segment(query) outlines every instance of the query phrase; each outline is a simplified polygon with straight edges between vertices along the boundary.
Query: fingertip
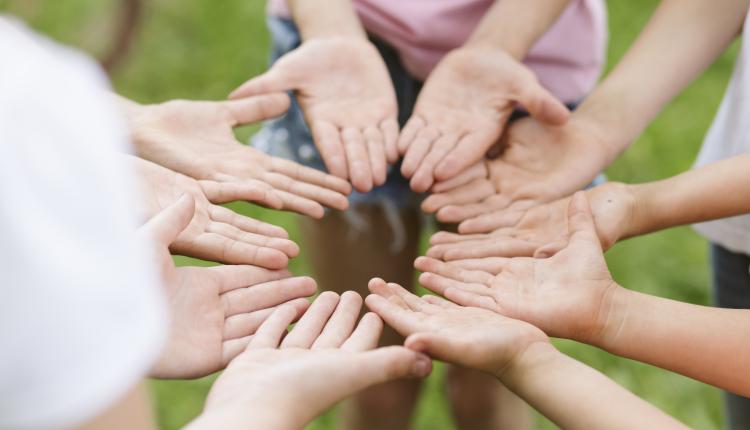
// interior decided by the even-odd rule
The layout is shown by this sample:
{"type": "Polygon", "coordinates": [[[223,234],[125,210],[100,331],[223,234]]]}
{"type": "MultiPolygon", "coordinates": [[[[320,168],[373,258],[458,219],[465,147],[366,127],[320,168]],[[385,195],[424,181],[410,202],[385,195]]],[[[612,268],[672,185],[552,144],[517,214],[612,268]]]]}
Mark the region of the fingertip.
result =
{"type": "Polygon", "coordinates": [[[270,269],[285,269],[288,265],[289,258],[285,253],[276,249],[270,248],[261,248],[258,252],[258,256],[259,264],[263,267],[270,269]]]}

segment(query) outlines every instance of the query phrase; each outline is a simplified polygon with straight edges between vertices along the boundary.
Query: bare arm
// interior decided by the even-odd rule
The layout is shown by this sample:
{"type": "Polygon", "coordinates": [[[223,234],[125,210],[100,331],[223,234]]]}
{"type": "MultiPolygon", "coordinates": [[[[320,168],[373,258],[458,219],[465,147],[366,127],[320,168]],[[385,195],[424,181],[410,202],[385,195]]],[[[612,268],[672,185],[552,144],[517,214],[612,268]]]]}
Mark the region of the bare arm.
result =
{"type": "Polygon", "coordinates": [[[322,1],[300,0],[286,0],[295,23],[299,29],[303,40],[307,40],[317,37],[346,36],[366,39],[366,34],[353,6],[351,0],[328,0],[322,1]]]}
{"type": "Polygon", "coordinates": [[[148,391],[144,383],[140,383],[109,409],[100,415],[80,427],[81,430],[128,430],[132,429],[143,430],[150,430],[156,428],[149,398],[148,391]]]}

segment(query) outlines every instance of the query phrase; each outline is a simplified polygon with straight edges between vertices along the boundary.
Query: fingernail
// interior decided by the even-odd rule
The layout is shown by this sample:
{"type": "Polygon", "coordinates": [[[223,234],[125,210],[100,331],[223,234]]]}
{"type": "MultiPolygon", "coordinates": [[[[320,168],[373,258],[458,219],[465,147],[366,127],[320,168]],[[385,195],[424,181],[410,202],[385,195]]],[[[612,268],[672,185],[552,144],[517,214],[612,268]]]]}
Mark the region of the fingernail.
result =
{"type": "Polygon", "coordinates": [[[431,362],[429,358],[425,356],[420,354],[413,366],[413,374],[419,377],[423,377],[430,373],[431,367],[431,362]]]}

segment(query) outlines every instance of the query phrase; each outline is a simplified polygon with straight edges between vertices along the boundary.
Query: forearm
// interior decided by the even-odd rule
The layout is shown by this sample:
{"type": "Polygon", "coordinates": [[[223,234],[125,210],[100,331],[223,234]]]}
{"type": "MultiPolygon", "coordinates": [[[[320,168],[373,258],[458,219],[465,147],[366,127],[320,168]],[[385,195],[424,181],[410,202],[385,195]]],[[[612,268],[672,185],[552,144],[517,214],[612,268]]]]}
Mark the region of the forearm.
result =
{"type": "Polygon", "coordinates": [[[531,346],[500,376],[500,380],[509,388],[560,427],[567,430],[583,429],[634,429],[639,428],[684,429],[685,426],[623,388],[599,372],[557,351],[552,345],[539,343],[531,346]]]}
{"type": "Polygon", "coordinates": [[[743,396],[750,396],[750,375],[747,371],[747,366],[750,361],[750,346],[747,335],[750,331],[750,310],[711,308],[665,299],[619,288],[610,297],[605,308],[609,309],[601,335],[591,343],[612,353],[667,369],[743,396]]]}
{"type": "Polygon", "coordinates": [[[609,137],[608,153],[613,161],[630,143],[632,143],[664,106],[716,59],[737,36],[748,7],[748,0],[664,0],[636,41],[615,68],[589,97],[583,102],[574,115],[596,123],[609,137]]]}
{"type": "Polygon", "coordinates": [[[750,154],[745,154],[707,165],[661,181],[629,186],[629,191],[634,197],[634,205],[633,216],[623,237],[636,236],[667,228],[750,213],[750,154]]]}
{"type": "Polygon", "coordinates": [[[502,49],[518,60],[522,60],[534,44],[549,28],[557,19],[571,0],[496,0],[494,4],[485,15],[464,46],[479,46],[502,49]]]}
{"type": "Polygon", "coordinates": [[[321,37],[353,37],[367,39],[366,33],[357,15],[351,0],[287,0],[293,19],[299,30],[303,40],[321,37]]]}

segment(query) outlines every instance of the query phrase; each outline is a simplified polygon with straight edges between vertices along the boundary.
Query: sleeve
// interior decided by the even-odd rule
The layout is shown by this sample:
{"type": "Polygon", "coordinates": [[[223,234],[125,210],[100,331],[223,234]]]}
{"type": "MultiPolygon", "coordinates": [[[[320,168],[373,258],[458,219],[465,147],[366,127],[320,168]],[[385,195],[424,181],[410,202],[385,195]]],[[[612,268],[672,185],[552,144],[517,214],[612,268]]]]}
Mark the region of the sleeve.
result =
{"type": "Polygon", "coordinates": [[[64,428],[78,425],[106,410],[142,378],[160,351],[166,327],[166,313],[156,271],[136,238],[135,182],[117,152],[128,151],[126,132],[106,94],[106,81],[95,64],[73,52],[32,35],[19,26],[0,18],[0,58],[4,59],[0,72],[0,288],[4,294],[0,305],[0,428],[64,428]]]}

